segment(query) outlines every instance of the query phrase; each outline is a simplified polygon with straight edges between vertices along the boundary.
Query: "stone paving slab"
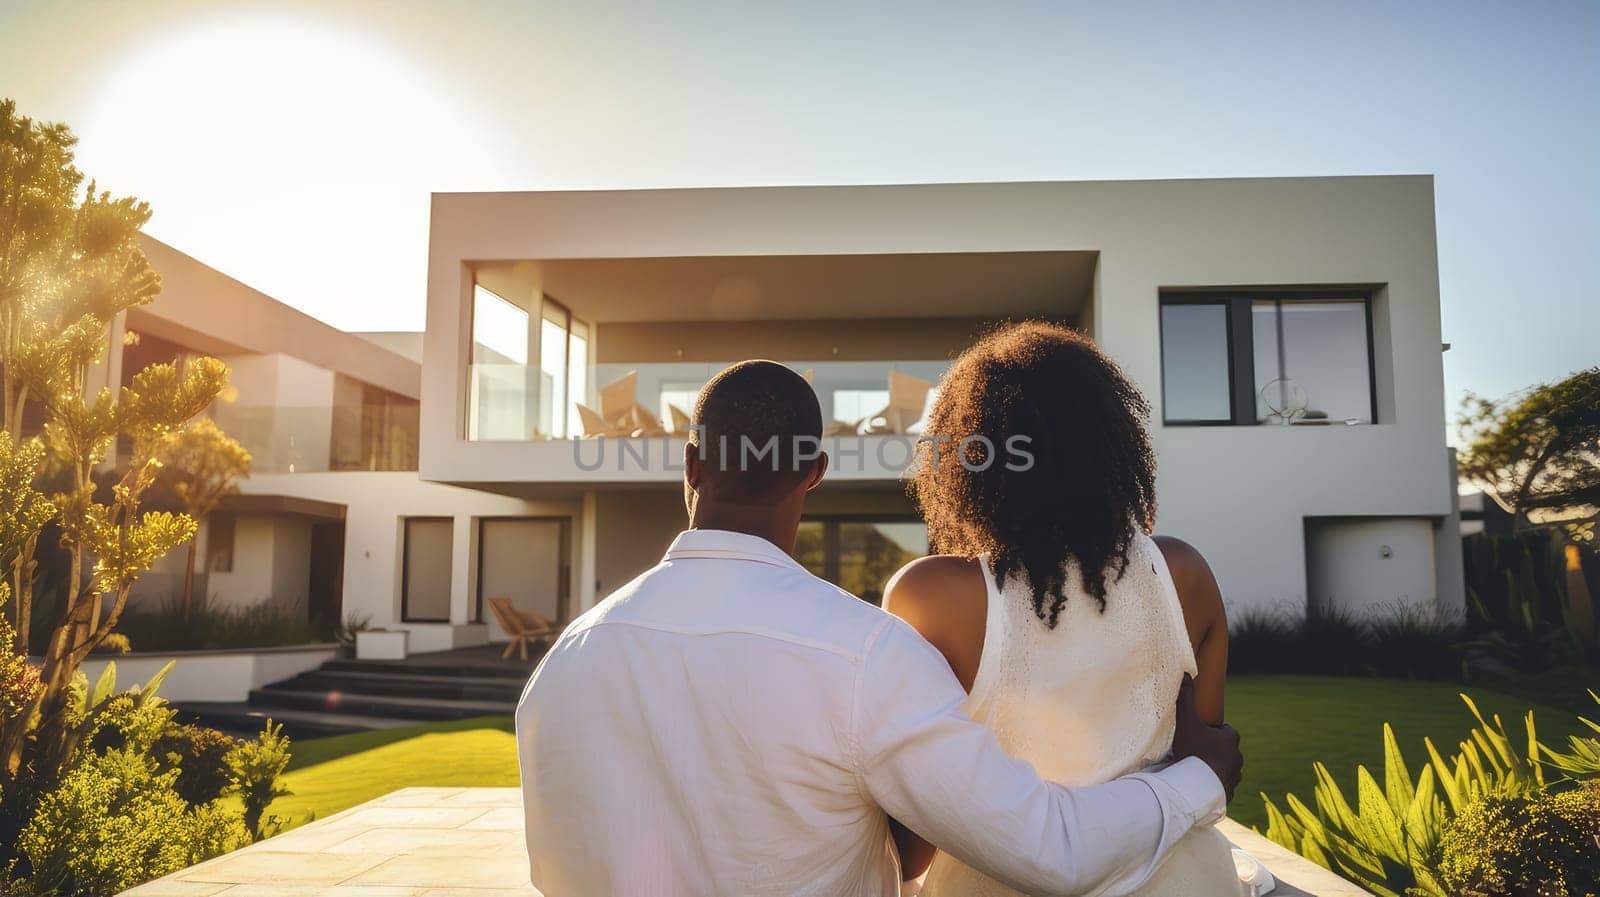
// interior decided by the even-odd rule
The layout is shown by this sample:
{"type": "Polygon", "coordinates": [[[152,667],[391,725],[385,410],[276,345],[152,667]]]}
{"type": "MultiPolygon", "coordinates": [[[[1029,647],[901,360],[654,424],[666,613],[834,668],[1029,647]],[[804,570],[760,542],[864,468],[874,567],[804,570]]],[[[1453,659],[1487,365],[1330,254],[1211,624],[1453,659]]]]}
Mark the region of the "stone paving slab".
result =
{"type": "Polygon", "coordinates": [[[527,882],[528,868],[521,832],[520,799],[516,789],[407,788],[124,892],[125,897],[541,897],[527,882]]]}
{"type": "MultiPolygon", "coordinates": [[[[125,892],[123,897],[541,897],[527,882],[528,868],[522,837],[520,797],[515,789],[407,788],[125,892]]],[[[1219,826],[1231,841],[1263,862],[1280,882],[1272,897],[1371,897],[1368,893],[1228,819],[1219,826]]]]}

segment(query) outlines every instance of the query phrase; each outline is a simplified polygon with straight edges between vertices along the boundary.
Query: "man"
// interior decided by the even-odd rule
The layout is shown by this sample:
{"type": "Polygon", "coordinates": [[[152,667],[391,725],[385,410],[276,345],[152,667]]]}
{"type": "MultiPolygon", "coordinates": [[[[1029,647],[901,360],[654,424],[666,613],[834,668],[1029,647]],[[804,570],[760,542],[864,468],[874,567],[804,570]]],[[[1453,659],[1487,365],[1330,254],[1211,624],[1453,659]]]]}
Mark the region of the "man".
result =
{"type": "Polygon", "coordinates": [[[791,556],[806,493],[821,481],[828,461],[819,449],[822,416],[809,384],[781,364],[754,360],[729,367],[704,387],[694,410],[697,438],[685,451],[685,493],[691,522],[660,563],[575,620],[540,664],[519,703],[517,725],[531,881],[550,897],[721,895],[881,896],[898,894],[900,876],[888,816],[982,872],[1032,894],[1123,894],[1138,886],[1189,828],[1220,818],[1242,765],[1236,732],[1205,726],[1181,707],[1174,765],[1098,786],[1070,789],[1043,781],[959,709],[965,694],[942,656],[905,624],[806,572],[791,556]]]}

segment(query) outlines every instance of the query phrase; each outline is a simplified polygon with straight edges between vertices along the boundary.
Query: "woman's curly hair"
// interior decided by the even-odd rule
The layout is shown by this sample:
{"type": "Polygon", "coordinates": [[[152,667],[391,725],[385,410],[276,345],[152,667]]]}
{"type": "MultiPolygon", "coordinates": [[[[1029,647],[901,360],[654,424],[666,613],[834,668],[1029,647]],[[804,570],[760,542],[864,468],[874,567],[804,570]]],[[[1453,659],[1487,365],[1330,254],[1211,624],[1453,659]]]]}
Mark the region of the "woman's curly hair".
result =
{"type": "Polygon", "coordinates": [[[1128,564],[1128,549],[1137,529],[1149,532],[1156,512],[1155,460],[1147,427],[1149,404],[1118,367],[1085,336],[1058,325],[1026,321],[991,331],[956,359],[943,378],[920,445],[919,462],[908,486],[928,524],[930,547],[936,552],[969,556],[987,555],[1000,584],[1018,575],[1031,589],[1034,612],[1053,629],[1065,602],[1064,589],[1072,565],[1103,613],[1108,580],[1120,578],[1128,564]]]}

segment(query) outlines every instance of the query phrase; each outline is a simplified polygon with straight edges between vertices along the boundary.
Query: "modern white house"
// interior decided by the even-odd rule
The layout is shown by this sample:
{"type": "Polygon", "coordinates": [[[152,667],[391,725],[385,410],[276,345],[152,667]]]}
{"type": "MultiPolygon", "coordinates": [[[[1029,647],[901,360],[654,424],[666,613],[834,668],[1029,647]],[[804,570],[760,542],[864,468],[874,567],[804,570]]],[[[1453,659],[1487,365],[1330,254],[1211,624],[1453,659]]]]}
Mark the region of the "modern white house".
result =
{"type": "Polygon", "coordinates": [[[490,511],[400,522],[387,555],[430,560],[404,568],[390,608],[399,619],[446,616],[458,642],[477,636],[485,587],[566,620],[655,562],[684,521],[674,410],[689,411],[696,391],[722,365],[748,357],[774,358],[809,376],[839,440],[825,442],[835,464],[810,502],[799,553],[804,564],[871,600],[897,565],[926,549],[926,535],[899,479],[917,434],[914,411],[887,428],[872,422],[884,405],[926,402],[914,384],[935,384],[950,358],[993,322],[1038,317],[1080,328],[1108,350],[1151,399],[1160,467],[1160,530],[1195,543],[1212,563],[1231,609],[1339,607],[1361,612],[1400,602],[1463,602],[1452,461],[1446,448],[1433,190],[1428,176],[435,194],[432,205],[427,318],[420,389],[420,477],[521,505],[515,523],[490,511]],[[448,607],[408,583],[453,563],[448,607]],[[497,564],[461,563],[487,553],[523,558],[514,575],[502,577],[497,564]]]}
{"type": "MultiPolygon", "coordinates": [[[[266,601],[282,602],[329,623],[351,618],[407,633],[411,652],[437,651],[501,637],[493,621],[473,607],[465,620],[450,619],[456,593],[520,574],[529,559],[498,547],[497,532],[579,512],[575,499],[538,501],[421,481],[417,474],[420,334],[355,334],[333,329],[147,236],[141,244],[164,285],[157,302],[128,311],[117,323],[102,376],[123,384],[147,364],[202,354],[221,358],[231,367],[231,394],[213,405],[211,415],[252,454],[252,473],[203,524],[198,539],[196,591],[212,604],[244,606],[266,601]],[[485,546],[467,534],[487,531],[485,546]]],[[[184,552],[178,550],[138,583],[135,602],[172,600],[183,588],[184,552]]]]}

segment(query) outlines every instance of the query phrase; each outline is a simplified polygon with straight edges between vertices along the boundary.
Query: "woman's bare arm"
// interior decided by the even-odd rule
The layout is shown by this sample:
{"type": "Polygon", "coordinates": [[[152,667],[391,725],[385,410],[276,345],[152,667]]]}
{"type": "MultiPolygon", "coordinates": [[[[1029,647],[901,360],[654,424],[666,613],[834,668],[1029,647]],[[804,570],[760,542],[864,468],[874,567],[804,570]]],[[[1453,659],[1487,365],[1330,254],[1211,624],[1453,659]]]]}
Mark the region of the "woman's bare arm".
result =
{"type": "Polygon", "coordinates": [[[1158,536],[1154,538],[1162,551],[1177,590],[1188,634],[1196,656],[1198,674],[1195,679],[1196,705],[1202,720],[1212,726],[1224,723],[1224,698],[1229,636],[1225,609],[1217,582],[1205,559],[1193,546],[1172,537],[1158,536]]]}
{"type": "MultiPolygon", "coordinates": [[[[884,609],[902,618],[943,654],[962,686],[970,692],[982,653],[987,613],[987,591],[978,560],[942,555],[917,559],[896,573],[885,588],[884,609]]],[[[892,818],[889,823],[901,860],[903,878],[910,881],[925,872],[937,849],[892,818]]]]}

